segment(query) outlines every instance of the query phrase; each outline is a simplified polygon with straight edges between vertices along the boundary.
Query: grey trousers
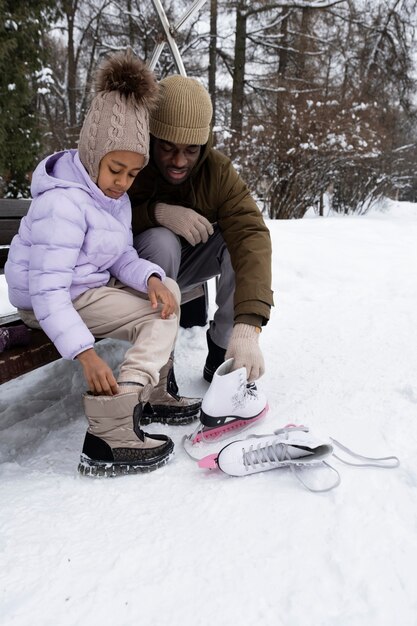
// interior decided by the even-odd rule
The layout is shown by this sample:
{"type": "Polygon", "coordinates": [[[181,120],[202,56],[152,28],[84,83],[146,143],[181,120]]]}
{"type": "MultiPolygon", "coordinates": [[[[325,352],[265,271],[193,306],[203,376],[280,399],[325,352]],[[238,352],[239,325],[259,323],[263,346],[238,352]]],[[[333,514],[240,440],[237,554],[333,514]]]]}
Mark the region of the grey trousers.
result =
{"type": "Polygon", "coordinates": [[[175,279],[183,293],[214,277],[218,277],[216,299],[217,309],[210,324],[210,335],[213,342],[220,347],[227,348],[233,327],[234,313],[234,303],[235,277],[229,253],[224,240],[217,225],[214,225],[214,233],[207,242],[192,246],[168,229],[163,227],[155,227],[147,230],[134,238],[134,245],[140,257],[147,259],[157,264],[164,269],[168,277],[175,279]]]}

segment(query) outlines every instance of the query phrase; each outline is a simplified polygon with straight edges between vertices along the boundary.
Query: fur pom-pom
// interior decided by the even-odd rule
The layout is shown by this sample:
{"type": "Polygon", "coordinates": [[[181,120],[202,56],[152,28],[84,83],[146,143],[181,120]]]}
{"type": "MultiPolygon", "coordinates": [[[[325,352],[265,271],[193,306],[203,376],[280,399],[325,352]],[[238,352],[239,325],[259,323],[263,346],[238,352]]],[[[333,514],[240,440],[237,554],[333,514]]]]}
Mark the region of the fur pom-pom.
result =
{"type": "Polygon", "coordinates": [[[159,88],[154,75],[147,67],[144,63],[129,50],[125,52],[116,53],[108,57],[99,68],[96,79],[96,91],[118,91],[126,97],[131,96],[141,105],[151,110],[156,104],[158,96],[159,88]]]}

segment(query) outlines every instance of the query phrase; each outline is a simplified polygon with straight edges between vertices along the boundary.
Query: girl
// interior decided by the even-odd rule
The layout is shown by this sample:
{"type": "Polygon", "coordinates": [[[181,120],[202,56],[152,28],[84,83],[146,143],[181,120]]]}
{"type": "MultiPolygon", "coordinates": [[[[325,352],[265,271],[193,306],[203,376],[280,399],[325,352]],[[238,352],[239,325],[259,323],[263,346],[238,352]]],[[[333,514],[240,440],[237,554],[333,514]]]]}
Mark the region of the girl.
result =
{"type": "Polygon", "coordinates": [[[149,160],[149,112],[156,100],[158,88],[153,76],[142,62],[129,52],[112,55],[98,71],[96,93],[81,130],[78,150],[67,150],[48,157],[37,166],[31,184],[32,204],[12,242],[5,270],[10,300],[28,326],[42,328],[64,358],[79,360],[91,393],[83,395],[85,413],[89,422],[79,468],[82,474],[111,476],[131,472],[150,471],[166,463],[173,452],[173,442],[165,435],[148,435],[139,428],[142,410],[159,378],[159,372],[169,359],[177,331],[180,294],[177,284],[167,277],[160,267],[139,257],[132,246],[131,209],[127,192],[135,177],[149,160]],[[134,345],[126,352],[117,380],[109,367],[94,350],[94,336],[124,339],[134,345]]]}

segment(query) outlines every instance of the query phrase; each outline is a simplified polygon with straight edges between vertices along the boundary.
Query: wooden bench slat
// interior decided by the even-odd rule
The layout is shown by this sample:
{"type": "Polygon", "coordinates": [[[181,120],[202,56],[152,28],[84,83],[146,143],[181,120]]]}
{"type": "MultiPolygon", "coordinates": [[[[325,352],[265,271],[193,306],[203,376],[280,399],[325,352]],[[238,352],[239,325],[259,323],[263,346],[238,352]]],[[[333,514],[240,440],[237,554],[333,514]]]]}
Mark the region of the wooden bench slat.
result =
{"type": "Polygon", "coordinates": [[[0,248],[0,268],[4,268],[4,266],[7,260],[9,251],[9,248],[0,248]]]}
{"type": "Polygon", "coordinates": [[[0,245],[9,245],[14,236],[18,231],[20,224],[20,220],[12,219],[6,218],[8,219],[0,219],[0,245]]]}
{"type": "Polygon", "coordinates": [[[61,358],[61,356],[49,339],[41,330],[31,329],[31,341],[29,345],[24,347],[19,347],[4,351],[0,353],[0,384],[11,380],[51,362],[61,358]]]}
{"type": "Polygon", "coordinates": [[[2,198],[0,201],[0,218],[20,218],[26,215],[27,212],[31,203],[31,199],[6,199],[2,198]]]}

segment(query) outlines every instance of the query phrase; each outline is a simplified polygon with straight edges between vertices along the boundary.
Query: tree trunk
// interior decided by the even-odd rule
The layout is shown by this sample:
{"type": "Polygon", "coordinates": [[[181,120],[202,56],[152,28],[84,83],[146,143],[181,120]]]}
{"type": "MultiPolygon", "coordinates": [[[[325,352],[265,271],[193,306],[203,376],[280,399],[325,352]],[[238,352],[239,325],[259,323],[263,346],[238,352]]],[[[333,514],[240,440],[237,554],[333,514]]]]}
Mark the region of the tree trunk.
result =
{"type": "Polygon", "coordinates": [[[234,133],[233,144],[235,148],[239,145],[241,139],[243,123],[244,78],[245,74],[246,42],[247,16],[245,10],[245,0],[241,0],[238,5],[236,11],[236,25],[235,44],[234,61],[233,80],[232,99],[231,122],[231,128],[234,133]]]}
{"type": "Polygon", "coordinates": [[[64,8],[67,20],[68,34],[68,39],[67,44],[68,48],[67,55],[68,60],[67,65],[68,69],[67,90],[68,112],[68,122],[69,120],[68,137],[71,144],[72,144],[78,136],[76,102],[77,102],[76,85],[77,87],[76,69],[74,30],[75,15],[77,10],[77,0],[72,1],[74,2],[66,2],[64,8]]]}
{"type": "MultiPolygon", "coordinates": [[[[288,63],[288,22],[290,13],[284,9],[284,15],[280,25],[280,38],[281,44],[278,50],[278,82],[277,87],[284,87],[288,63]]],[[[278,90],[276,104],[277,119],[281,121],[283,112],[283,92],[278,90]]]]}
{"type": "Polygon", "coordinates": [[[132,49],[134,48],[136,41],[135,42],[134,26],[134,22],[132,16],[133,7],[132,4],[132,0],[127,0],[128,23],[128,34],[129,44],[132,49]]]}
{"type": "Polygon", "coordinates": [[[215,124],[216,118],[216,64],[217,55],[216,51],[217,47],[217,20],[218,0],[211,0],[210,7],[210,33],[209,56],[208,81],[208,86],[213,108],[213,125],[215,124]]]}

